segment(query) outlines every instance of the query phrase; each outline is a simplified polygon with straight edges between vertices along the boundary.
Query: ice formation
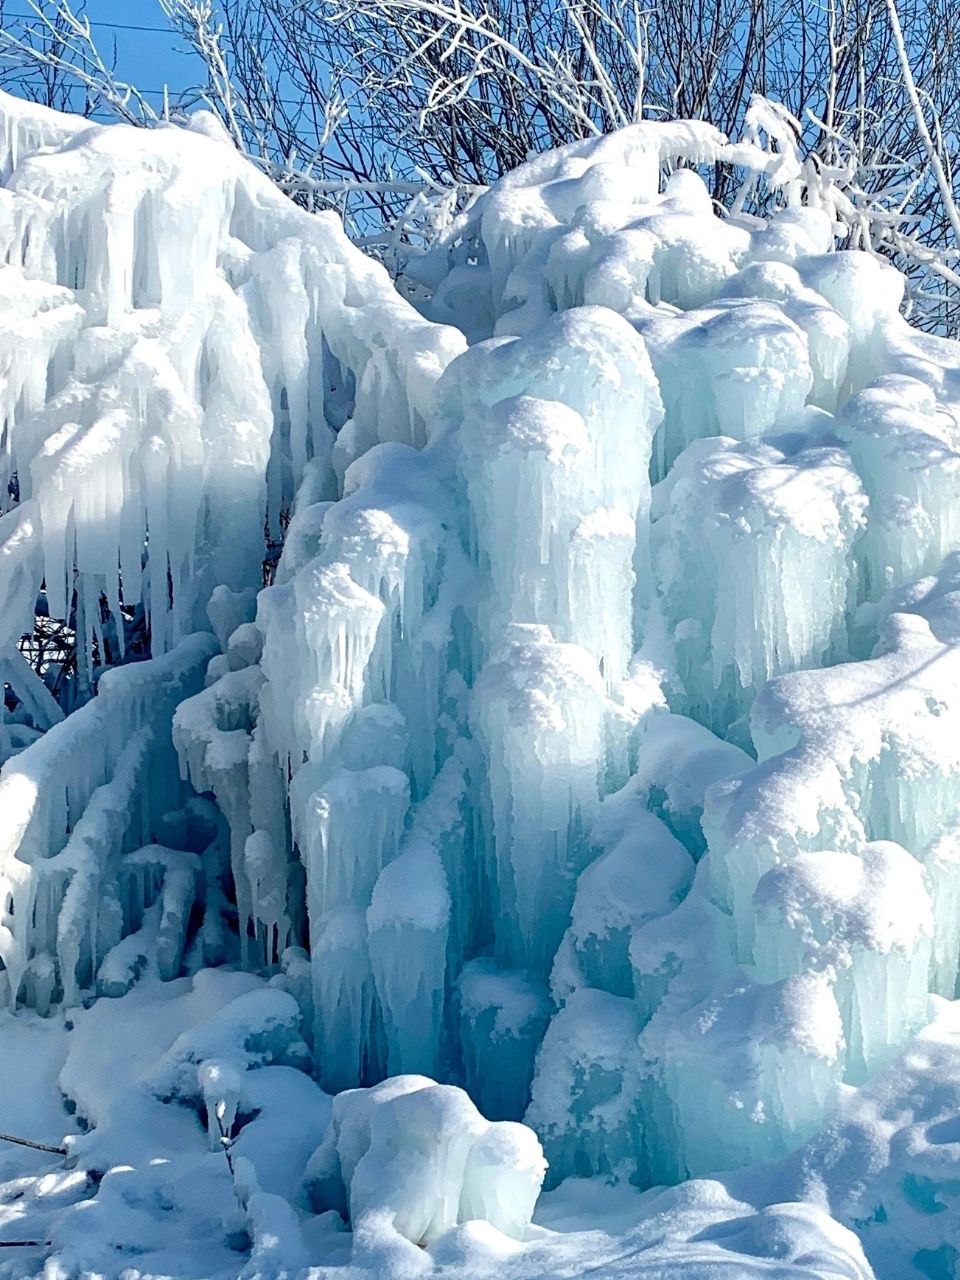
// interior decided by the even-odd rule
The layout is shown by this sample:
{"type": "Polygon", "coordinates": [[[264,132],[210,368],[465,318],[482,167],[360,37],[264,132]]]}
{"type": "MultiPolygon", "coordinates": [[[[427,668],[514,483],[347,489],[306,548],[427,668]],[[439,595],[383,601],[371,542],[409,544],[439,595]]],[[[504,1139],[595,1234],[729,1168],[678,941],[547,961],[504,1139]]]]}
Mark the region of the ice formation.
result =
{"type": "Polygon", "coordinates": [[[957,1262],[956,1014],[960,937],[960,346],[916,332],[900,314],[902,278],[868,252],[836,252],[829,214],[763,134],[773,119],[755,103],[748,141],[732,144],[704,123],[646,123],[533,158],[476,200],[429,252],[408,264],[419,312],[329,216],[302,211],[237,155],[209,117],[144,133],[75,119],[0,97],[0,383],[3,502],[0,512],[0,985],[11,1046],[49,1035],[61,1089],[84,1123],[68,1140],[70,1167],[31,1179],[23,1213],[64,1274],[294,1277],[313,1265],[372,1275],[552,1275],[620,1265],[591,1214],[666,1277],[768,1275],[770,1258],[813,1280],[941,1280],[957,1262]],[[767,220],[718,215],[697,167],[726,164],[766,177],[780,201],[767,220]],[[77,632],[77,671],[57,698],[18,648],[39,613],[77,632]],[[159,1231],[132,1225],[169,1211],[195,1255],[170,1263],[159,1231]],[[135,1040],[124,1077],[101,1049],[113,1037],[135,1040]]]}
{"type": "Polygon", "coordinates": [[[746,713],[759,686],[781,671],[821,665],[843,652],[845,619],[852,600],[856,566],[852,549],[865,521],[866,497],[848,454],[834,448],[802,448],[790,456],[768,444],[745,446],[722,438],[697,441],[685,450],[657,491],[664,511],[654,527],[658,548],[656,564],[665,617],[673,628],[679,672],[687,692],[681,707],[698,721],[722,731],[746,713]],[[736,563],[739,571],[728,581],[720,566],[736,563]]]}
{"type": "Polygon", "coordinates": [[[336,1097],[329,1134],[311,1160],[308,1175],[315,1205],[321,1209],[346,1209],[356,1230],[372,1215],[386,1215],[399,1234],[416,1244],[429,1243],[458,1223],[482,1219],[515,1239],[524,1239],[547,1167],[537,1137],[525,1126],[507,1121],[486,1122],[463,1090],[416,1075],[397,1075],[368,1090],[346,1090],[336,1097]]]}

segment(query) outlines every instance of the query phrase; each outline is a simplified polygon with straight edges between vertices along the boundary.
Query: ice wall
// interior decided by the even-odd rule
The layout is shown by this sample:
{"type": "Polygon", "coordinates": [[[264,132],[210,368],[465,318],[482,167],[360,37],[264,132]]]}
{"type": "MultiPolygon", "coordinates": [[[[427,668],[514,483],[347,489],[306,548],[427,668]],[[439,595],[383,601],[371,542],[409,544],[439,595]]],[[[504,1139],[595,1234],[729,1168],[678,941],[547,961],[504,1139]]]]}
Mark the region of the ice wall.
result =
{"type": "MultiPolygon", "coordinates": [[[[816,1130],[842,1082],[858,1084],[891,1060],[925,1020],[928,990],[954,996],[958,947],[953,927],[956,802],[949,574],[909,586],[920,574],[934,574],[955,546],[956,347],[915,335],[897,314],[903,286],[895,271],[865,253],[835,253],[826,212],[794,185],[769,221],[718,220],[698,175],[668,159],[723,159],[725,142],[705,130],[680,136],[666,128],[564,149],[524,167],[475,204],[419,273],[432,290],[428,315],[460,316],[474,346],[443,380],[487,358],[495,384],[502,364],[598,306],[620,313],[644,341],[662,402],[649,453],[652,528],[636,540],[633,648],[641,648],[625,686],[612,686],[600,794],[611,787],[611,754],[624,730],[631,781],[619,803],[640,799],[687,847],[683,874],[663,834],[648,847],[658,861],[642,872],[643,824],[627,841],[600,808],[550,980],[558,1011],[542,1046],[528,1116],[544,1136],[555,1170],[614,1169],[657,1181],[782,1153],[816,1130]],[[602,1023],[624,1028],[619,1051],[609,1049],[596,1024],[599,992],[628,1003],[610,1007],[602,1023]],[[654,668],[672,714],[665,717],[641,681],[654,668]],[[595,1098],[633,1097],[605,1113],[583,1081],[600,1080],[595,1098]],[[591,1147],[594,1124],[624,1158],[591,1147]],[[643,577],[649,535],[651,581],[643,577]]],[[[498,608],[558,627],[557,585],[567,582],[572,519],[537,523],[517,554],[529,473],[550,505],[584,473],[583,427],[572,414],[531,401],[527,381],[503,386],[520,394],[495,415],[472,402],[462,415],[468,500],[480,519],[469,527],[494,605],[478,610],[481,626],[496,629],[498,608]]],[[[571,598],[574,626],[617,617],[615,597],[598,609],[602,568],[571,598]]],[[[605,663],[609,652],[587,634],[561,630],[605,663]]]]}
{"type": "Polygon", "coordinates": [[[354,408],[350,429],[337,443],[340,458],[348,456],[347,436],[372,430],[364,418],[388,399],[395,405],[387,437],[422,444],[431,380],[462,344],[454,333],[424,323],[396,297],[382,272],[347,243],[334,219],[310,218],[285,199],[199,117],[191,130],[160,128],[147,135],[75,122],[4,97],[7,175],[2,192],[3,301],[14,338],[6,344],[4,481],[17,474],[20,518],[31,515],[42,560],[34,567],[34,588],[44,576],[52,616],[65,616],[74,586],[80,593],[89,641],[99,623],[92,606],[102,590],[114,613],[144,597],[151,619],[154,648],[165,648],[204,619],[205,600],[218,583],[236,589],[256,583],[265,516],[275,529],[309,461],[330,474],[335,429],[344,426],[344,402],[354,408]]]}
{"type": "Polygon", "coordinates": [[[198,686],[215,645],[209,635],[195,634],[162,657],[104,674],[100,695],[12,759],[0,770],[0,859],[4,922],[0,936],[6,973],[6,997],[13,1005],[21,994],[31,1003],[30,976],[59,960],[63,996],[68,1002],[75,998],[82,953],[89,986],[108,945],[101,935],[101,893],[116,901],[120,858],[146,843],[167,809],[175,808],[179,795],[178,771],[169,731],[174,708],[198,686]]]}
{"type": "MultiPolygon", "coordinates": [[[[358,1196],[358,1214],[409,1212],[376,1183],[399,1137],[419,1151],[427,1183],[439,1159],[457,1162],[460,1201],[435,1186],[402,1230],[419,1242],[472,1213],[506,1223],[540,1168],[513,1129],[485,1131],[446,1086],[465,1085],[486,1115],[538,1129],[556,1182],[571,1174],[654,1183],[782,1155],[815,1133],[837,1098],[888,1064],[925,1020],[927,994],[956,995],[960,934],[957,567],[960,347],[915,333],[899,314],[902,279],[867,252],[835,252],[829,212],[760,132],[735,145],[702,123],[644,124],[532,160],[482,196],[417,264],[424,315],[402,300],[386,273],[347,242],[335,218],[301,211],[237,156],[209,118],[143,133],[79,123],[4,98],[0,219],[4,502],[0,517],[0,664],[17,716],[0,724],[0,955],[8,999],[43,1008],[224,960],[262,972],[297,1005],[318,1081],[332,1091],[431,1076],[442,1092],[387,1108],[363,1177],[357,1164],[329,1194],[358,1196]],[[154,656],[102,675],[95,698],[66,718],[15,649],[43,584],[50,614],[76,620],[88,690],[121,612],[143,608],[154,656]],[[767,220],[719,216],[697,167],[730,163],[766,177],[780,202],[767,220]]],[[[243,1200],[265,1248],[270,1206],[251,1182],[243,1200]]]]}
{"type": "MultiPolygon", "coordinates": [[[[162,820],[189,796],[171,763],[171,719],[184,782],[215,797],[230,837],[225,863],[220,836],[206,852],[203,879],[217,907],[204,925],[205,955],[227,958],[219,937],[229,898],[237,903],[241,961],[274,968],[304,919],[275,749],[264,745],[258,694],[270,671],[270,646],[252,625],[267,527],[276,537],[299,489],[305,506],[338,496],[348,463],[381,438],[400,447],[424,444],[435,378],[465,343],[458,333],[426,322],[397,296],[384,271],[349,244],[335,218],[307,216],[239,157],[212,119],[200,113],[188,129],[165,127],[147,133],[80,122],[3,96],[0,312],[8,340],[3,342],[0,538],[0,664],[17,700],[14,723],[0,732],[4,757],[35,739],[62,715],[15,647],[31,629],[38,592],[49,615],[77,623],[79,680],[89,698],[104,662],[104,635],[123,646],[122,613],[143,609],[154,659],[104,676],[96,699],[6,765],[0,837],[7,899],[4,932],[9,998],[39,1003],[95,987],[98,964],[123,934],[153,927],[119,907],[118,882],[125,857],[162,836],[162,820]],[[204,670],[216,652],[211,625],[224,652],[204,670]]],[[[410,502],[391,528],[351,528],[347,509],[337,513],[344,553],[324,579],[330,601],[352,611],[367,589],[350,578],[350,567],[406,619],[432,587],[430,562],[404,570],[403,537],[424,540],[410,502]],[[364,565],[363,538],[380,538],[364,565]]],[[[420,699],[432,652],[403,671],[408,712],[430,725],[438,713],[420,699]]],[[[153,876],[147,907],[173,891],[168,876],[153,876]]],[[[317,669],[311,683],[321,703],[328,675],[317,669]]],[[[322,647],[323,621],[308,628],[315,653],[322,647]]],[[[348,655],[341,665],[348,688],[358,664],[348,655]]],[[[388,607],[370,596],[376,619],[388,607]]]]}

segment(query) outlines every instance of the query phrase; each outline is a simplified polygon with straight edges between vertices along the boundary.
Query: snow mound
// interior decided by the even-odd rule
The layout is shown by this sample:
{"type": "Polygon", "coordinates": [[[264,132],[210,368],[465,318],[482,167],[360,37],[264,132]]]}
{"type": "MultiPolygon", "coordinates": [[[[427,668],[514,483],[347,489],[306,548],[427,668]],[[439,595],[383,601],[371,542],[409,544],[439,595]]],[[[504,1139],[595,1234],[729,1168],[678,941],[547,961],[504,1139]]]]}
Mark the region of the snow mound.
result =
{"type": "Polygon", "coordinates": [[[418,1076],[396,1076],[368,1090],[347,1090],[335,1097],[330,1132],[311,1159],[307,1177],[316,1208],[345,1210],[358,1233],[368,1220],[388,1225],[414,1244],[429,1244],[459,1223],[485,1221],[512,1238],[524,1240],[547,1168],[537,1136],[525,1126],[507,1121],[487,1122],[462,1090],[418,1076]]]}

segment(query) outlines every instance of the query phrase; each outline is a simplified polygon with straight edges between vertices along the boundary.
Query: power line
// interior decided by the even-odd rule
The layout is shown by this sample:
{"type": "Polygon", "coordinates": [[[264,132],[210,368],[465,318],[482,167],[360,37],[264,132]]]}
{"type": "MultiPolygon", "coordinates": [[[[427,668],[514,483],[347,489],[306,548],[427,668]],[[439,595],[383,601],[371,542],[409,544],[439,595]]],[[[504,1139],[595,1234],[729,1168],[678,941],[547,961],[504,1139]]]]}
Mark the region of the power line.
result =
{"type": "MultiPolygon", "coordinates": [[[[165,92],[173,96],[179,93],[194,92],[200,87],[194,85],[177,88],[169,85],[166,90],[162,88],[145,88],[136,85],[137,92],[143,95],[152,95],[163,96],[165,92]]],[[[280,104],[295,106],[301,105],[308,100],[306,95],[299,99],[287,99],[279,97],[273,100],[280,104]]]]}
{"type": "MultiPolygon", "coordinates": [[[[118,30],[137,32],[163,34],[178,39],[182,38],[179,34],[166,27],[119,23],[102,20],[91,20],[89,26],[118,30]]],[[[3,17],[29,21],[38,21],[38,15],[34,13],[4,12],[3,17]]]]}
{"type": "MultiPolygon", "coordinates": [[[[201,88],[195,85],[183,86],[169,86],[165,88],[146,88],[138,85],[134,87],[138,95],[153,95],[163,97],[166,93],[173,101],[178,95],[202,92],[201,88]]],[[[304,97],[296,99],[278,98],[274,100],[277,104],[292,106],[305,106],[309,99],[305,94],[304,97]]]]}
{"type": "MultiPolygon", "coordinates": [[[[197,94],[199,99],[202,89],[194,85],[187,86],[168,86],[166,90],[162,89],[146,88],[139,86],[131,86],[140,96],[151,95],[162,96],[166,93],[173,104],[180,95],[197,94]]],[[[276,98],[274,101],[279,104],[296,107],[307,105],[309,100],[305,95],[303,98],[295,99],[276,98]]]]}
{"type": "MultiPolygon", "coordinates": [[[[90,21],[90,27],[102,28],[142,33],[149,33],[165,35],[176,41],[184,41],[184,36],[168,27],[118,23],[102,20],[90,21]]],[[[174,95],[191,91],[195,86],[175,88],[170,86],[163,88],[144,88],[137,85],[137,92],[142,95],[164,96],[170,94],[174,95]]],[[[0,2],[0,16],[20,20],[37,20],[37,15],[17,12],[5,12],[0,2]]],[[[278,105],[303,106],[306,99],[290,99],[276,98],[278,105]]]]}

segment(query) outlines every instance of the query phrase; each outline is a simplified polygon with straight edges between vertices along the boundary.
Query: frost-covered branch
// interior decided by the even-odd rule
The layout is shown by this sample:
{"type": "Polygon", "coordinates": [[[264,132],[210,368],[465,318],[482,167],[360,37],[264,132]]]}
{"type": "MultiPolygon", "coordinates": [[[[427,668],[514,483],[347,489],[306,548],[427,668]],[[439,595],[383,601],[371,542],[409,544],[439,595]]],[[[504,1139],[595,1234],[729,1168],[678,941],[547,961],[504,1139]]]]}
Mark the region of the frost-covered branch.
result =
{"type": "Polygon", "coordinates": [[[157,0],[158,12],[193,55],[200,74],[191,88],[153,105],[98,48],[80,0],[30,0],[31,20],[4,23],[0,53],[8,75],[54,105],[87,111],[105,108],[129,123],[151,124],[200,104],[218,116],[228,136],[290,196],[309,209],[338,209],[355,239],[396,267],[404,253],[427,245],[482,188],[535,152],[607,132],[647,117],[707,120],[733,139],[751,130],[751,103],[761,99],[782,104],[773,168],[743,185],[743,171],[722,163],[712,167],[712,196],[724,207],[763,215],[786,151],[796,147],[799,185],[809,198],[834,205],[846,241],[891,256],[908,274],[927,327],[956,328],[952,258],[959,226],[949,145],[960,133],[960,64],[952,57],[953,23],[946,0],[755,0],[720,0],[708,7],[681,0],[645,6],[641,0],[260,0],[157,0]],[[930,277],[944,298],[930,307],[930,277]]]}
{"type": "MultiPolygon", "coordinates": [[[[934,234],[929,206],[921,213],[915,197],[925,178],[923,166],[917,162],[862,154],[856,137],[852,139],[808,111],[807,124],[820,132],[816,146],[805,148],[803,126],[780,105],[756,95],[747,113],[747,139],[768,158],[765,164],[749,169],[731,208],[735,216],[763,198],[762,185],[787,204],[808,205],[823,209],[831,218],[840,247],[862,249],[894,260],[907,276],[907,307],[919,319],[932,310],[939,321],[934,327],[950,327],[949,319],[942,319],[945,305],[956,310],[956,294],[944,294],[943,287],[960,291],[960,275],[953,265],[960,256],[960,237],[934,234]],[[931,276],[939,286],[931,289],[931,276]]],[[[957,211],[942,167],[942,213],[953,233],[957,211]]]]}
{"type": "Polygon", "coordinates": [[[904,85],[927,160],[934,174],[943,201],[943,205],[954,234],[956,245],[960,247],[960,220],[953,194],[941,161],[938,149],[934,144],[925,120],[924,110],[914,78],[902,31],[895,0],[885,0],[897,53],[903,76],[904,85]]]}
{"type": "Polygon", "coordinates": [[[67,1],[51,4],[38,0],[24,0],[32,16],[15,22],[5,22],[0,29],[0,64],[7,69],[7,81],[13,68],[13,80],[18,92],[58,108],[88,114],[99,106],[106,106],[120,119],[136,124],[157,122],[159,116],[138,87],[118,76],[115,59],[108,61],[93,35],[89,18],[84,13],[84,5],[73,5],[67,1]],[[23,74],[28,68],[35,73],[32,78],[23,74]],[[38,94],[38,85],[47,92],[38,94]]]}

